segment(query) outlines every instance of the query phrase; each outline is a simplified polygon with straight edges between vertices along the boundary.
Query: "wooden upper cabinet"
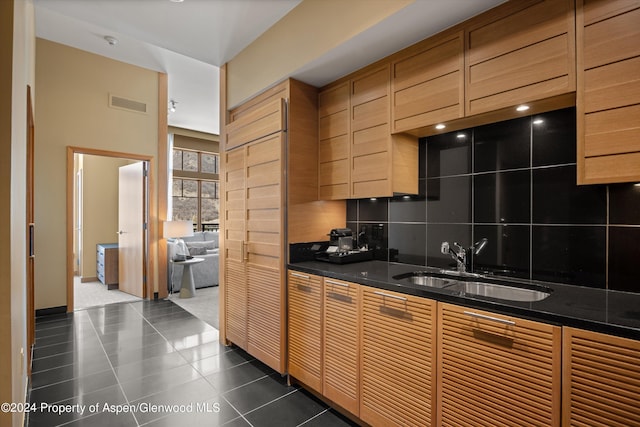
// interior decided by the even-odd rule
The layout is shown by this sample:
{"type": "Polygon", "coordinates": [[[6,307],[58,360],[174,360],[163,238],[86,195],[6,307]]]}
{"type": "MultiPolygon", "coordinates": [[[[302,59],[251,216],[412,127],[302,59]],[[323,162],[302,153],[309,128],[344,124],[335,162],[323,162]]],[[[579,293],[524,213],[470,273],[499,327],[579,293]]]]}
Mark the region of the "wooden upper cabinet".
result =
{"type": "Polygon", "coordinates": [[[438,376],[440,383],[438,387],[439,419],[436,425],[461,427],[482,426],[518,427],[525,426],[560,426],[561,416],[561,364],[562,336],[561,327],[444,303],[438,303],[438,376]]]}
{"type": "Polygon", "coordinates": [[[435,426],[436,381],[435,377],[436,353],[436,331],[435,324],[436,302],[428,299],[362,286],[362,314],[361,318],[362,342],[361,359],[362,385],[360,407],[360,418],[371,426],[435,426]]]}
{"type": "Polygon", "coordinates": [[[349,105],[349,82],[322,92],[318,95],[319,121],[319,198],[325,200],[345,199],[349,198],[349,186],[350,178],[349,171],[350,145],[349,140],[350,136],[349,105]]]}
{"type": "Polygon", "coordinates": [[[401,58],[392,62],[392,129],[394,133],[407,131],[434,124],[459,118],[464,116],[464,35],[461,30],[451,34],[433,37],[404,51],[401,58]]]}
{"type": "Polygon", "coordinates": [[[578,183],[585,184],[640,181],[640,42],[640,1],[620,0],[607,1],[581,0],[577,4],[578,79],[577,102],[578,160],[578,183]]]}
{"type": "Polygon", "coordinates": [[[284,130],[286,125],[286,108],[284,107],[285,99],[278,98],[266,103],[260,104],[253,108],[248,109],[234,121],[228,124],[226,129],[227,137],[225,149],[229,150],[265,136],[284,130]]]}
{"type": "Polygon", "coordinates": [[[638,403],[640,392],[640,341],[611,336],[599,333],[564,327],[563,340],[563,426],[585,425],[615,427],[640,426],[640,407],[638,403]]]}
{"type": "Polygon", "coordinates": [[[573,0],[529,0],[511,2],[471,20],[465,29],[466,47],[466,115],[473,115],[572,92],[576,90],[575,57],[575,25],[573,0]]]}

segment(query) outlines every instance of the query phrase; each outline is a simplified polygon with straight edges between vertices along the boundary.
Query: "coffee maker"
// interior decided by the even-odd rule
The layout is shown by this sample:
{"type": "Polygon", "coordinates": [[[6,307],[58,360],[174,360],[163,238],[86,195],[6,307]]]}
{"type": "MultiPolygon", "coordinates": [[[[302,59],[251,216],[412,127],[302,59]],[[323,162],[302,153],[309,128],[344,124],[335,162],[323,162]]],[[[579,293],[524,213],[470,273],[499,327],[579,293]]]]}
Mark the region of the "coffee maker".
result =
{"type": "Polygon", "coordinates": [[[354,243],[352,230],[348,228],[337,228],[331,230],[329,234],[330,239],[329,246],[323,251],[316,253],[316,260],[324,261],[333,263],[342,264],[370,260],[373,258],[373,251],[354,249],[353,244],[354,243]]]}

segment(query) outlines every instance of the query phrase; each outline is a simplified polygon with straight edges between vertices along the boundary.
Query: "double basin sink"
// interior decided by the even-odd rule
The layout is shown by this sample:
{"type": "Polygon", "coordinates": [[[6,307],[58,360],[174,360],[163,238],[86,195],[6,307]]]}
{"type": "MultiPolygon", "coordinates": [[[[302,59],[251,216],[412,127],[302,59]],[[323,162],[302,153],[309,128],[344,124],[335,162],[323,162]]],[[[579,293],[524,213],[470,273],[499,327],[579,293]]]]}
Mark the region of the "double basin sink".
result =
{"type": "Polygon", "coordinates": [[[424,271],[416,271],[393,276],[393,280],[408,282],[414,285],[443,289],[454,292],[454,294],[462,296],[466,295],[473,296],[478,296],[501,300],[523,302],[534,302],[543,300],[551,294],[552,290],[547,287],[535,285],[525,286],[512,286],[511,284],[495,283],[487,281],[483,281],[483,276],[471,273],[460,273],[453,271],[442,271],[437,274],[424,271]]]}

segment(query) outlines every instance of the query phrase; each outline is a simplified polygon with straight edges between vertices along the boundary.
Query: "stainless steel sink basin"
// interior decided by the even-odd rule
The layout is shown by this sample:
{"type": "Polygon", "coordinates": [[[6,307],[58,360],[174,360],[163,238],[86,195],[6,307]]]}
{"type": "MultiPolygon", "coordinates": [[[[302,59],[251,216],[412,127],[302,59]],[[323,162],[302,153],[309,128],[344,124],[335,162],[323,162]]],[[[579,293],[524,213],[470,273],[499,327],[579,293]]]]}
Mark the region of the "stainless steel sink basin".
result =
{"type": "Polygon", "coordinates": [[[499,284],[495,284],[483,282],[468,282],[458,281],[447,289],[459,289],[460,294],[466,294],[486,297],[503,300],[526,302],[533,302],[540,301],[548,297],[551,293],[542,290],[516,287],[499,284]]]}
{"type": "Polygon", "coordinates": [[[394,276],[392,277],[397,280],[407,280],[409,283],[422,286],[432,287],[443,288],[450,285],[454,282],[450,279],[445,279],[440,277],[428,275],[423,272],[418,271],[418,272],[407,273],[394,276]]]}
{"type": "Polygon", "coordinates": [[[533,302],[540,301],[546,298],[550,295],[552,290],[541,286],[523,287],[511,286],[506,284],[477,281],[478,274],[471,276],[466,280],[456,278],[442,277],[423,271],[417,271],[393,276],[393,280],[406,281],[411,284],[450,290],[459,295],[479,296],[502,300],[522,302],[533,302]]]}

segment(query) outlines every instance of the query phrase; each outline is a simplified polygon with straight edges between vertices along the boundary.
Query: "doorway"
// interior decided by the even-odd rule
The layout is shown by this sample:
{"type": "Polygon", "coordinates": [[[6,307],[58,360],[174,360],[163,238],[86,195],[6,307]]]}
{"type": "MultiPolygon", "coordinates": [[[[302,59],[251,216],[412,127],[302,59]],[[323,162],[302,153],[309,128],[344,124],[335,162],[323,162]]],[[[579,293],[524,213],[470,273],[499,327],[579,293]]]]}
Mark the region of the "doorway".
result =
{"type": "Polygon", "coordinates": [[[152,294],[147,280],[150,261],[149,248],[149,226],[150,170],[151,158],[132,154],[68,147],[67,196],[67,311],[118,302],[139,300],[152,294]],[[126,204],[120,201],[123,190],[120,186],[122,170],[141,170],[140,187],[133,195],[129,192],[126,204]],[[123,226],[119,206],[138,205],[139,218],[123,226]],[[123,270],[129,278],[127,282],[121,275],[123,270]],[[124,257],[120,246],[127,247],[124,257]],[[138,241],[132,244],[132,235],[138,241]],[[128,237],[123,241],[122,236],[128,237]],[[124,226],[129,232],[124,231],[124,226]]]}

